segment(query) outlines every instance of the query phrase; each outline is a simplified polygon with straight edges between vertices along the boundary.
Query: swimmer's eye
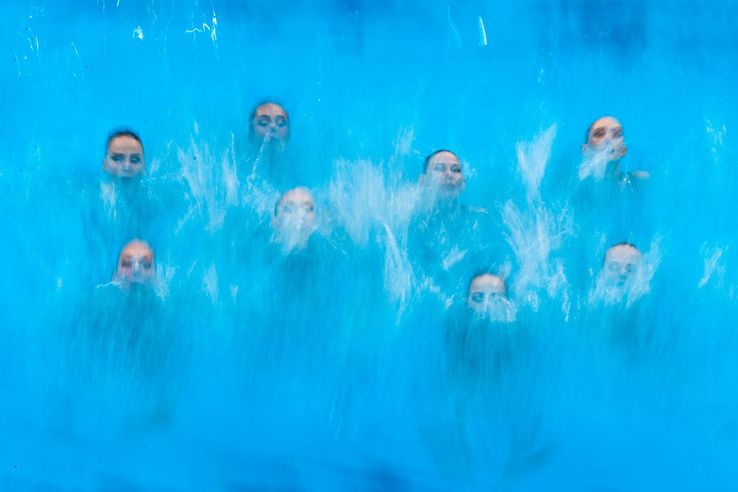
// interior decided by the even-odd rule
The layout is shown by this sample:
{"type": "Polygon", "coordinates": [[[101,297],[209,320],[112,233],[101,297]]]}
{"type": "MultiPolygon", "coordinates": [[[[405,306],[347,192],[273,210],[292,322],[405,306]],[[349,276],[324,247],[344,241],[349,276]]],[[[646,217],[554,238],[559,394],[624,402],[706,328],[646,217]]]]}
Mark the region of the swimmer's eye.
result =
{"type": "Polygon", "coordinates": [[[622,137],[622,129],[620,128],[618,128],[613,131],[613,137],[618,138],[622,137]]]}
{"type": "Polygon", "coordinates": [[[258,118],[257,123],[260,126],[264,127],[269,126],[271,119],[270,117],[266,116],[262,116],[258,118]]]}
{"type": "Polygon", "coordinates": [[[149,268],[150,270],[152,266],[152,262],[148,260],[146,260],[142,263],[144,268],[148,270],[149,268]]]}
{"type": "Polygon", "coordinates": [[[114,162],[122,162],[125,160],[125,156],[123,154],[119,153],[116,153],[112,155],[111,158],[114,162]]]}
{"type": "Polygon", "coordinates": [[[282,207],[282,213],[291,213],[295,212],[296,208],[295,204],[291,203],[284,203],[282,207]]]}
{"type": "Polygon", "coordinates": [[[303,210],[304,210],[309,213],[312,213],[314,210],[314,206],[310,204],[307,204],[303,206],[303,210]]]}
{"type": "Polygon", "coordinates": [[[130,162],[134,164],[137,164],[141,162],[141,156],[137,154],[132,154],[130,158],[130,162]]]}
{"type": "Polygon", "coordinates": [[[629,264],[626,268],[627,273],[629,274],[633,273],[634,269],[634,265],[629,264]]]}
{"type": "Polygon", "coordinates": [[[607,265],[607,268],[612,272],[617,272],[618,270],[618,265],[615,263],[611,263],[607,265]]]}
{"type": "Polygon", "coordinates": [[[132,265],[131,260],[126,258],[121,260],[121,266],[125,268],[131,268],[132,265]]]}
{"type": "Polygon", "coordinates": [[[440,164],[435,164],[433,167],[433,171],[438,172],[444,172],[445,168],[445,167],[443,164],[439,163],[440,164]]]}
{"type": "Polygon", "coordinates": [[[453,166],[452,164],[451,171],[454,173],[461,173],[461,166],[456,164],[454,164],[453,166]]]}
{"type": "Polygon", "coordinates": [[[481,292],[474,292],[471,297],[473,302],[476,303],[482,303],[484,300],[484,294],[481,292]]]}
{"type": "Polygon", "coordinates": [[[606,132],[604,128],[597,128],[593,133],[593,137],[595,137],[600,138],[605,136],[606,132]]]}
{"type": "Polygon", "coordinates": [[[276,125],[280,128],[287,126],[288,122],[286,118],[281,116],[278,116],[276,119],[276,125]]]}

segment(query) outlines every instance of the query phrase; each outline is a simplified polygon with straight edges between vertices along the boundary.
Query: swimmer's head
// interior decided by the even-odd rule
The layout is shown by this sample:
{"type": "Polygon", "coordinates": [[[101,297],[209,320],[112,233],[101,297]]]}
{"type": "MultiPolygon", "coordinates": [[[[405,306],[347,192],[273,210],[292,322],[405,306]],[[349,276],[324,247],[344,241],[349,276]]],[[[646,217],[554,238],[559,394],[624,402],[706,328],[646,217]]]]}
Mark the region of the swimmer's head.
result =
{"type": "Polygon", "coordinates": [[[144,241],[136,239],[131,241],[124,246],[119,255],[117,267],[113,280],[118,283],[123,287],[127,288],[133,285],[152,284],[155,277],[155,260],[153,252],[149,244],[144,241]]]}
{"type": "Polygon", "coordinates": [[[289,250],[304,247],[317,226],[314,200],[308,188],[298,187],[290,190],[283,194],[275,207],[272,224],[276,240],[289,250]]]}
{"type": "Polygon", "coordinates": [[[643,260],[643,255],[635,246],[629,243],[624,242],[615,245],[608,249],[605,256],[603,268],[603,279],[606,287],[614,287],[620,289],[629,288],[638,277],[643,260]]]}
{"type": "Polygon", "coordinates": [[[499,319],[505,312],[508,308],[506,284],[502,278],[496,275],[486,272],[475,275],[469,284],[467,298],[467,305],[471,312],[480,318],[486,318],[499,319]]]}
{"type": "Polygon", "coordinates": [[[585,142],[582,147],[583,154],[600,153],[607,153],[607,159],[611,161],[619,160],[627,154],[627,147],[624,142],[622,126],[616,118],[609,116],[605,116],[597,120],[590,125],[587,131],[585,142]]]}
{"type": "Polygon", "coordinates": [[[439,150],[426,157],[424,164],[424,173],[421,178],[421,183],[437,192],[439,198],[448,199],[455,199],[465,190],[465,181],[460,160],[453,152],[446,150],[439,150]]]}
{"type": "Polygon", "coordinates": [[[279,104],[272,102],[265,102],[256,106],[250,115],[249,124],[249,133],[252,144],[260,148],[265,146],[269,146],[279,150],[283,150],[289,140],[290,135],[289,126],[289,118],[285,109],[279,104]]]}
{"type": "Polygon", "coordinates": [[[128,179],[139,176],[143,173],[145,167],[142,141],[138,135],[132,131],[128,130],[120,130],[110,134],[107,140],[105,157],[102,164],[103,170],[109,174],[116,177],[128,179]]]}

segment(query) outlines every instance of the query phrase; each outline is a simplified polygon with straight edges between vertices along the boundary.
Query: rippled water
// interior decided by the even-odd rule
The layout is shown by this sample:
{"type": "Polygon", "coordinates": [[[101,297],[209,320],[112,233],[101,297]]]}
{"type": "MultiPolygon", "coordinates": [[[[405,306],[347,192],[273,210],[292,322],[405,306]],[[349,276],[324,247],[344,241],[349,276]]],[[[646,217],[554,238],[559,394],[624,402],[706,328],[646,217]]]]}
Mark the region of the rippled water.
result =
{"type": "Polygon", "coordinates": [[[736,349],[735,152],[731,143],[736,111],[734,5],[616,1],[517,2],[513,5],[455,2],[235,2],[97,0],[85,4],[37,0],[8,4],[2,33],[4,116],[0,121],[5,162],[0,168],[0,208],[5,240],[0,243],[0,357],[2,490],[655,490],[730,490],[734,482],[736,349]],[[650,179],[620,188],[600,176],[601,163],[581,157],[586,126],[607,113],[620,118],[629,150],[623,170],[649,172],[650,179]],[[458,153],[467,180],[460,209],[435,211],[420,180],[425,156],[442,147],[458,153]],[[248,115],[257,101],[280,100],[290,114],[292,136],[284,156],[270,169],[267,156],[248,146],[248,115]],[[108,131],[122,126],[137,130],[144,143],[147,169],[142,181],[125,182],[107,177],[101,168],[108,131]],[[273,233],[274,206],[281,193],[300,184],[312,190],[317,220],[309,244],[273,233]],[[149,241],[156,255],[156,286],[124,292],[113,281],[118,252],[134,236],[149,241]],[[493,324],[476,319],[467,309],[466,290],[473,275],[485,269],[508,282],[504,314],[493,324]],[[609,284],[601,268],[608,247],[627,240],[643,252],[643,268],[627,293],[609,284]]]}

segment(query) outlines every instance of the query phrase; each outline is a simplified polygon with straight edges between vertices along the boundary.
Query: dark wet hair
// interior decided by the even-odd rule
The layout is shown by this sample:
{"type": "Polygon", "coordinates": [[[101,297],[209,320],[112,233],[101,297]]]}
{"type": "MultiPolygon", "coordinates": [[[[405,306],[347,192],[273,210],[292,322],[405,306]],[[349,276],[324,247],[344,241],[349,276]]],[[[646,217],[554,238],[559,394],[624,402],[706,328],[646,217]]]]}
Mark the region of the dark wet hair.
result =
{"type": "Polygon", "coordinates": [[[612,245],[610,248],[620,246],[628,246],[639,251],[640,251],[635,244],[634,244],[630,242],[624,241],[612,245]]]}
{"type": "Polygon", "coordinates": [[[434,156],[438,154],[443,152],[447,152],[457,157],[458,159],[458,156],[452,151],[445,149],[439,149],[428,155],[425,159],[423,165],[423,173],[427,172],[430,162],[434,156]]]}
{"type": "Polygon", "coordinates": [[[120,129],[114,130],[110,132],[106,140],[105,152],[106,154],[113,140],[119,137],[129,137],[135,140],[140,144],[142,148],[142,153],[144,147],[141,139],[137,133],[130,129],[124,128],[120,129]]]}

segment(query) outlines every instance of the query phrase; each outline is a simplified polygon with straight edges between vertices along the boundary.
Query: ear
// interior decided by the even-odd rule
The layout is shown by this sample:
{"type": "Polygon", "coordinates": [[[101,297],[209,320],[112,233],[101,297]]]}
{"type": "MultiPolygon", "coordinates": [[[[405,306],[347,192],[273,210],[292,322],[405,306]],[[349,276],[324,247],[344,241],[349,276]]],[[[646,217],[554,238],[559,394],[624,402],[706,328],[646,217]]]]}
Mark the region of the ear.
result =
{"type": "Polygon", "coordinates": [[[102,168],[104,171],[108,171],[109,170],[107,164],[107,158],[104,158],[102,161],[102,168]]]}
{"type": "Polygon", "coordinates": [[[588,144],[582,144],[581,149],[582,154],[586,154],[589,148],[588,144]]]}

